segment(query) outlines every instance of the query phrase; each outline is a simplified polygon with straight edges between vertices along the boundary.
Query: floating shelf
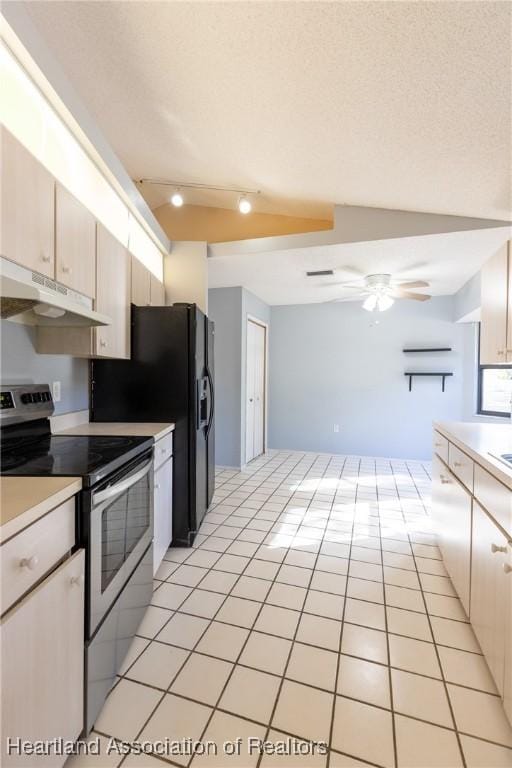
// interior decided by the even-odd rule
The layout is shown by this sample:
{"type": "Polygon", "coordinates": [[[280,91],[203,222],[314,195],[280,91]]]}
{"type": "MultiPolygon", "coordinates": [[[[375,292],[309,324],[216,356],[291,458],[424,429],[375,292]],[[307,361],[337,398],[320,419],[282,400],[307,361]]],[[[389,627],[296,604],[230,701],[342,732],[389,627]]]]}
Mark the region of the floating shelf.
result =
{"type": "Polygon", "coordinates": [[[405,353],[427,353],[444,352],[448,352],[453,350],[449,347],[441,347],[439,348],[406,348],[402,350],[405,353]]]}
{"type": "Polygon", "coordinates": [[[445,392],[445,382],[446,378],[454,375],[453,372],[406,372],[403,374],[409,378],[409,391],[412,391],[412,381],[413,377],[442,377],[442,391],[445,392]]]}

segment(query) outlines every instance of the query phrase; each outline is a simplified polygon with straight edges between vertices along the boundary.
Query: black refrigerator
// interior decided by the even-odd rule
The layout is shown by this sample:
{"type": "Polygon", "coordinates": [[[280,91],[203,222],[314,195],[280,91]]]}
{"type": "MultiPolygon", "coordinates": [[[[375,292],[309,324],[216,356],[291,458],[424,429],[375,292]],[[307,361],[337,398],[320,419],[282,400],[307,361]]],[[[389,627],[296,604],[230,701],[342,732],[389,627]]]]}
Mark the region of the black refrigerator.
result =
{"type": "Polygon", "coordinates": [[[94,360],[91,364],[91,421],[175,422],[173,457],[173,545],[190,546],[213,497],[215,483],[214,452],[214,324],[193,304],[176,304],[166,307],[131,307],[131,360],[94,360]]]}

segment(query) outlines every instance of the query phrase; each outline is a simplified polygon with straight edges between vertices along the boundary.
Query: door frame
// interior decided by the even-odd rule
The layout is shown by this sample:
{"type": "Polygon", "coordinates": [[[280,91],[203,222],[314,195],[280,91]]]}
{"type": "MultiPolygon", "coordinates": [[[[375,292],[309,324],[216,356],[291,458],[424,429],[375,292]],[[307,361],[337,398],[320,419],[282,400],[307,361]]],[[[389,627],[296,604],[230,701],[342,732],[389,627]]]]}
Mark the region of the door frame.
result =
{"type": "Polygon", "coordinates": [[[263,328],[265,333],[264,340],[264,371],[263,424],[263,454],[267,449],[268,417],[268,376],[269,324],[257,317],[247,313],[245,327],[245,347],[246,351],[245,368],[245,401],[244,405],[245,413],[245,424],[243,448],[244,452],[244,458],[243,467],[248,464],[246,452],[247,440],[247,388],[248,346],[247,342],[248,338],[248,324],[250,322],[263,328]]]}

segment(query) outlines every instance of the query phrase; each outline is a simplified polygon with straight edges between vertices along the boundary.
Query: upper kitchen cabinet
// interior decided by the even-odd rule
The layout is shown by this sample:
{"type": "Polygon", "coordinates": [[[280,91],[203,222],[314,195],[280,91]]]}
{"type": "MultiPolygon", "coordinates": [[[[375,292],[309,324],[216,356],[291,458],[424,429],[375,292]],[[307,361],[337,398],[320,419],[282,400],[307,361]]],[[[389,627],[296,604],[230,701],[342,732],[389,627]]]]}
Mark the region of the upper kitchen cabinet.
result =
{"type": "Polygon", "coordinates": [[[150,306],[150,296],[151,290],[150,286],[151,278],[151,274],[147,268],[143,265],[141,261],[132,255],[131,258],[131,299],[132,303],[138,306],[150,306]]]}
{"type": "Polygon", "coordinates": [[[511,267],[510,242],[503,245],[501,249],[483,265],[481,276],[481,320],[480,343],[480,364],[485,365],[505,364],[512,361],[512,296],[510,271],[511,267]]]}
{"type": "Polygon", "coordinates": [[[53,177],[5,128],[1,128],[1,145],[0,149],[2,160],[1,183],[1,208],[0,251],[1,255],[23,266],[52,278],[54,277],[54,232],[55,182],[53,177]]]}
{"type": "Polygon", "coordinates": [[[132,268],[131,283],[131,299],[132,303],[138,306],[161,306],[165,305],[165,289],[163,283],[156,278],[136,257],[132,256],[131,259],[132,268]]]}
{"type": "Polygon", "coordinates": [[[55,201],[55,257],[56,263],[55,276],[56,280],[69,288],[90,297],[95,298],[96,292],[96,222],[94,216],[72,195],[63,187],[57,183],[55,201]]]}
{"type": "Polygon", "coordinates": [[[151,306],[163,306],[166,304],[165,297],[165,289],[164,284],[151,274],[150,277],[150,302],[151,306]]]}
{"type": "Polygon", "coordinates": [[[110,326],[99,326],[94,330],[95,338],[95,355],[101,357],[130,358],[130,303],[131,281],[131,261],[127,249],[98,222],[97,229],[97,261],[96,266],[97,272],[95,309],[111,318],[112,322],[110,326]]]}

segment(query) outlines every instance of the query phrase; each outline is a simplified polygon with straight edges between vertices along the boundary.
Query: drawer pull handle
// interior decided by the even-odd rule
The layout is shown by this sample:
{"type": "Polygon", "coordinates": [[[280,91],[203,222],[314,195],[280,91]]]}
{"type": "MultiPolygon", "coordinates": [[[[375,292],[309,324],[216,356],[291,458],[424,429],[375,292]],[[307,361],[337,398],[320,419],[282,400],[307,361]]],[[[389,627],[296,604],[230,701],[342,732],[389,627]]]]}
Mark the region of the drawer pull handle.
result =
{"type": "Polygon", "coordinates": [[[443,484],[450,484],[451,482],[451,480],[442,475],[440,477],[442,485],[443,484]]]}
{"type": "Polygon", "coordinates": [[[510,564],[506,563],[503,564],[503,569],[506,574],[508,574],[512,573],[512,567],[510,564]]]}
{"type": "Polygon", "coordinates": [[[107,346],[107,342],[103,339],[101,339],[100,342],[100,346],[104,348],[105,347],[107,346]]]}
{"type": "Polygon", "coordinates": [[[28,568],[30,570],[35,570],[39,562],[39,560],[37,556],[34,555],[29,558],[22,558],[20,561],[20,567],[28,568]]]}
{"type": "Polygon", "coordinates": [[[505,546],[499,546],[493,543],[491,543],[491,551],[493,554],[498,553],[506,553],[507,551],[507,547],[505,546]]]}
{"type": "Polygon", "coordinates": [[[462,462],[459,462],[455,461],[454,463],[454,467],[461,468],[462,468],[466,465],[462,462]]]}
{"type": "Polygon", "coordinates": [[[435,445],[435,447],[439,448],[443,447],[443,444],[438,442],[436,442],[435,445]]]}
{"type": "Polygon", "coordinates": [[[84,577],[83,573],[80,573],[79,575],[71,577],[70,580],[70,584],[73,586],[82,586],[84,583],[84,577]]]}
{"type": "Polygon", "coordinates": [[[498,350],[497,353],[498,356],[503,356],[505,353],[505,351],[503,350],[498,350]]]}

